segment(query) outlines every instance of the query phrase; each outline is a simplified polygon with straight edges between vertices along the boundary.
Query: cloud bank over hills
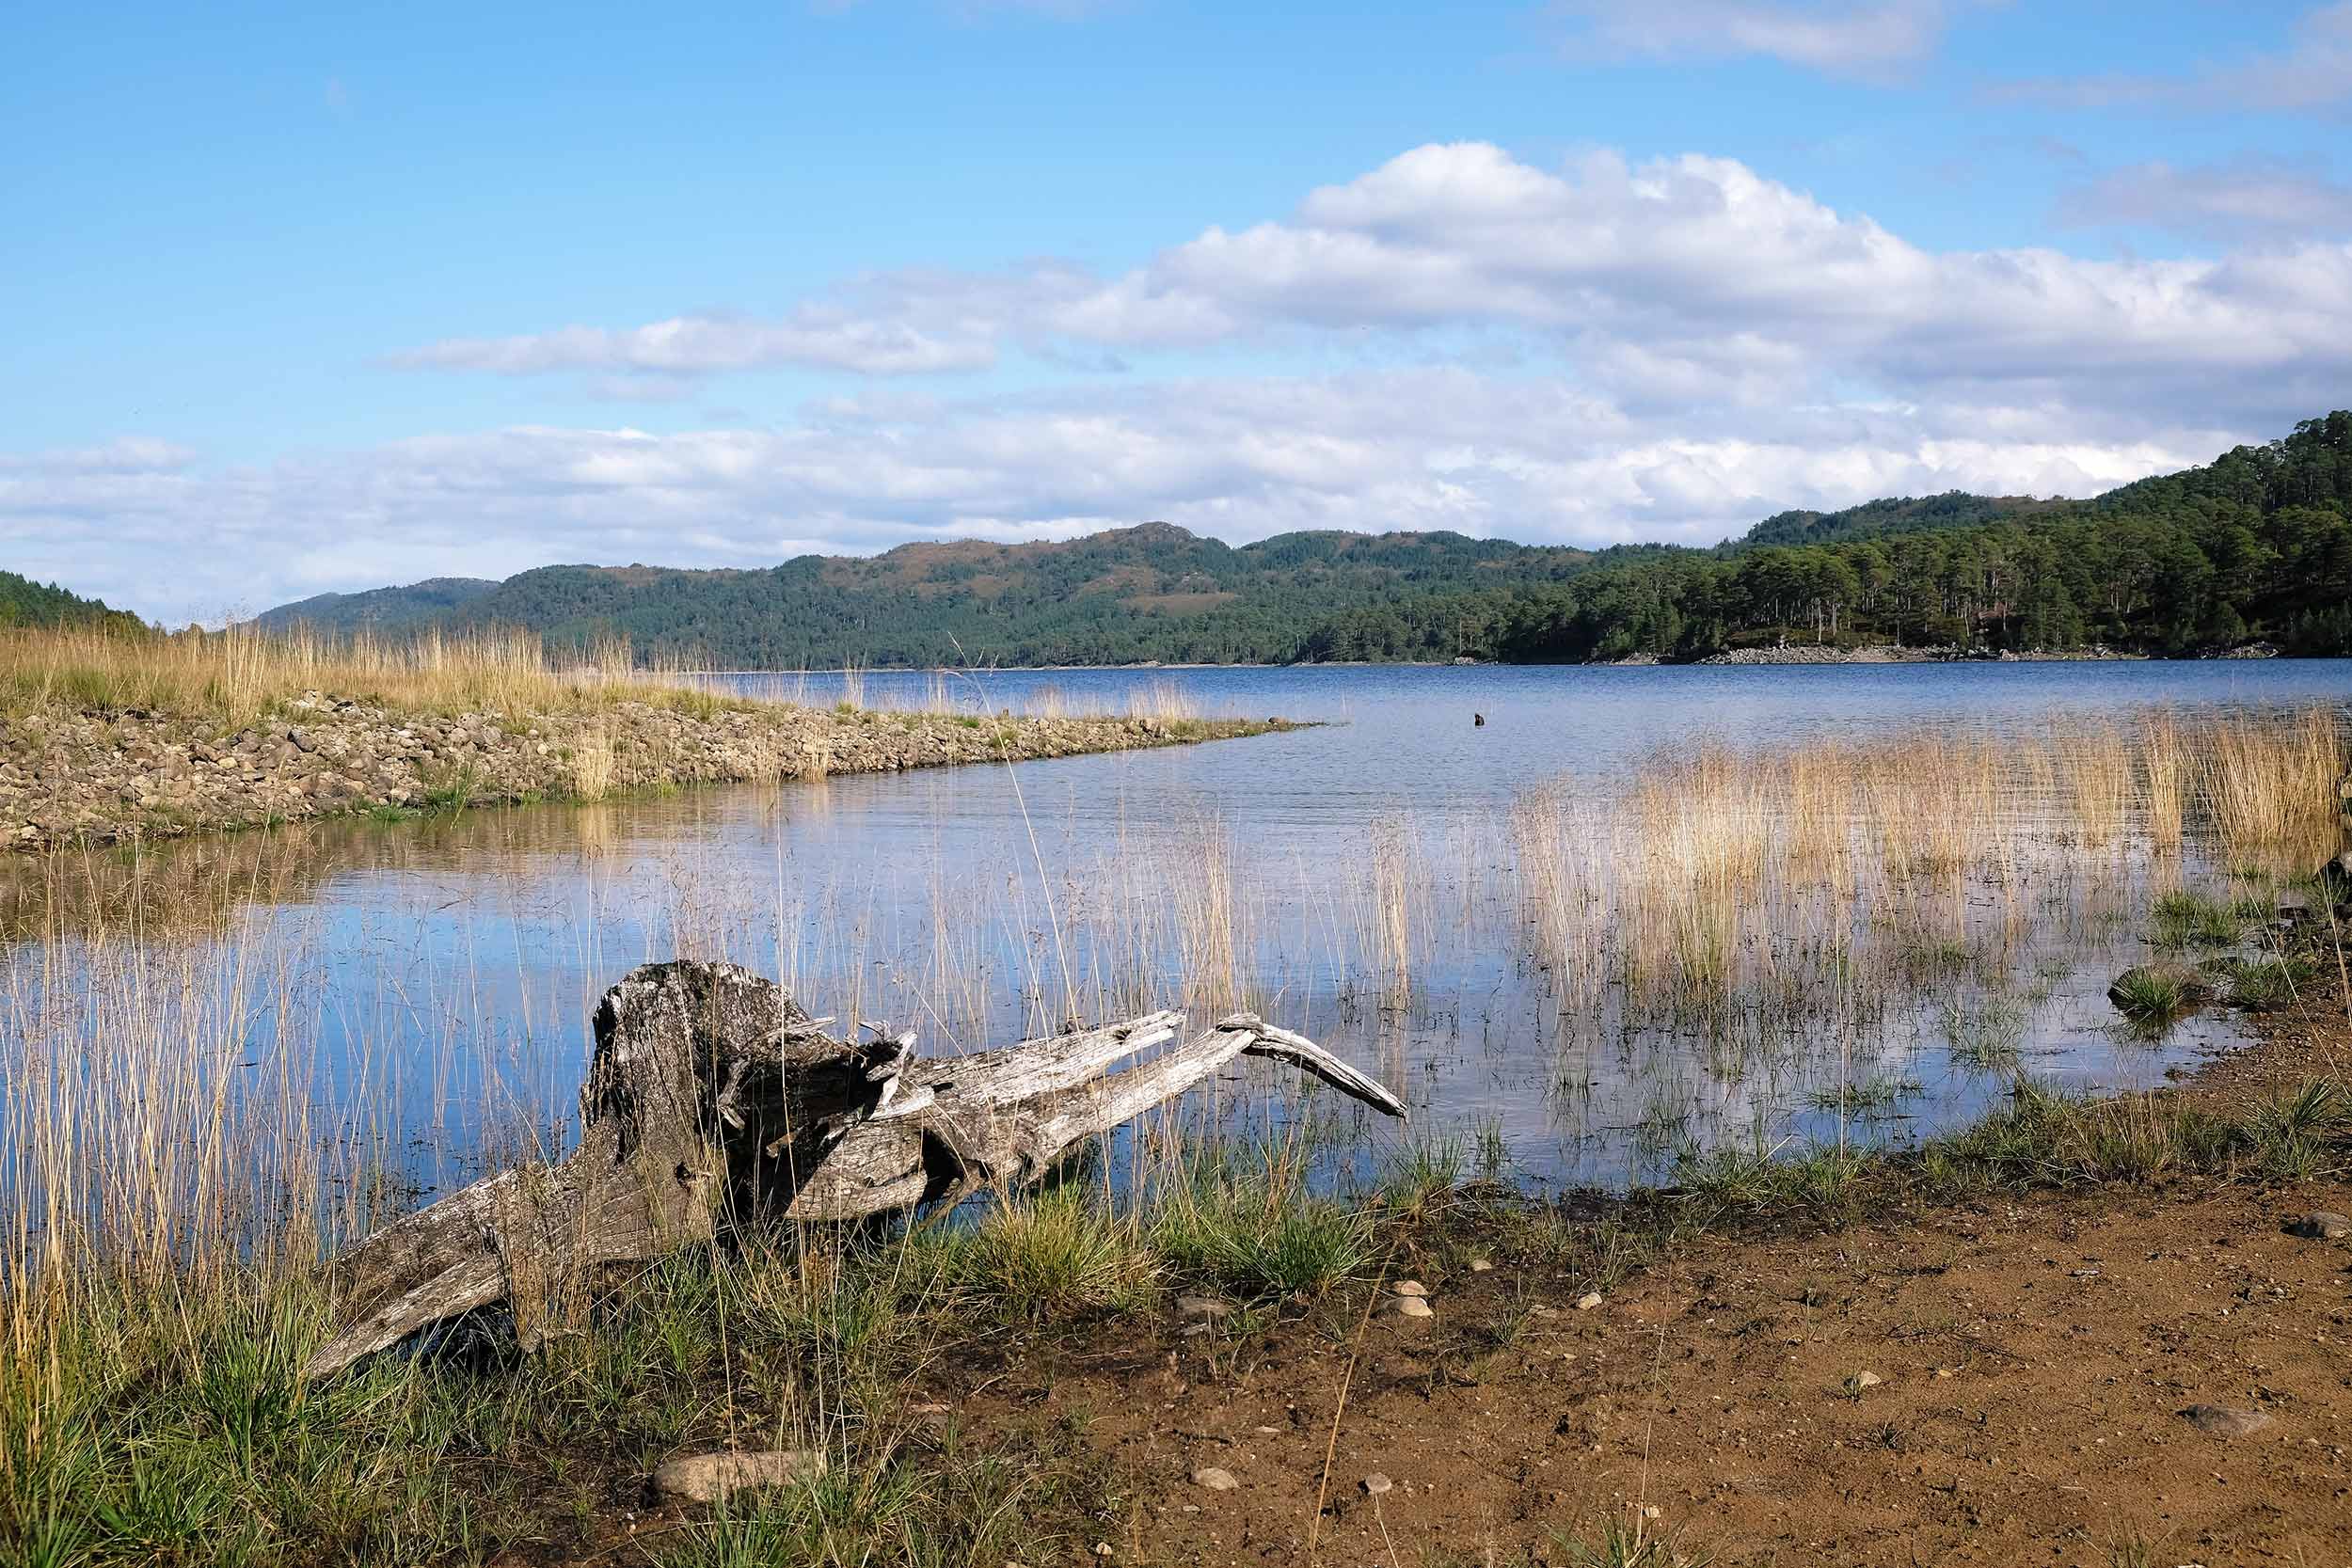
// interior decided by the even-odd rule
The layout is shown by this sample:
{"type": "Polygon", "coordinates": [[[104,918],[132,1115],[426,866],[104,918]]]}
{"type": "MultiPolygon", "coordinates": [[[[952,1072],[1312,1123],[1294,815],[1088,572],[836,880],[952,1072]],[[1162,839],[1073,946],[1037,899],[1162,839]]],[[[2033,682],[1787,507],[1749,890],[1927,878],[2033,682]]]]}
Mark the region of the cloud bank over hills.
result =
{"type": "MultiPolygon", "coordinates": [[[[16,566],[164,617],[211,616],[327,590],[454,573],[493,578],[554,560],[755,565],[805,551],[865,551],[920,537],[1055,538],[1153,516],[1236,542],[1301,528],[1449,529],[1541,543],[1713,542],[1772,511],[1947,489],[2084,496],[2283,427],[2352,384],[2352,245],[2280,222],[2214,254],[2091,260],[2050,248],[1934,249],[1731,159],[1695,154],[1637,162],[1602,149],[1545,165],[1488,142],[1420,145],[1347,181],[1305,191],[1288,216],[1181,236],[1124,272],[1043,260],[993,271],[900,270],[844,279],[771,320],[694,313],[387,346],[377,374],[577,379],[611,394],[727,403],[735,378],[784,370],[823,372],[835,386],[778,419],[708,418],[676,429],[516,423],[224,467],[160,437],[0,458],[0,518],[20,542],[16,566]],[[214,544],[179,553],[195,518],[214,544]]],[[[1923,47],[1946,7],[1898,7],[1881,43],[1849,49],[1750,29],[1741,44],[1831,67],[1883,64],[1923,47]]],[[[2183,203],[2183,171],[2153,165],[2095,185],[2080,198],[2089,214],[2183,203]]],[[[1624,8],[1582,7],[1596,46],[1667,52],[1691,43],[1624,8]]],[[[2276,182],[2246,199],[2296,210],[2298,188],[2276,182]]]]}

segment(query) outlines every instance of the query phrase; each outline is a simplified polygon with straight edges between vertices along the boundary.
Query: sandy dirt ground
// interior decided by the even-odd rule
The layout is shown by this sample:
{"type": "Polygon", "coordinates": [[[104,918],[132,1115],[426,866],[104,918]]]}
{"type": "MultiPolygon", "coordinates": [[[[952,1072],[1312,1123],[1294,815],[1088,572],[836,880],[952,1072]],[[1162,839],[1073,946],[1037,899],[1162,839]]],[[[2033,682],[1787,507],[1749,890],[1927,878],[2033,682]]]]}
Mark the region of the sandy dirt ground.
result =
{"type": "MultiPolygon", "coordinates": [[[[1580,1564],[1611,1521],[1669,1545],[1648,1564],[2081,1564],[2117,1568],[2352,1561],[2352,1242],[2297,1237],[2289,1226],[2311,1210],[2352,1210],[2352,1187],[2185,1180],[1987,1202],[1879,1220],[1826,1234],[1707,1237],[1678,1245],[1583,1310],[1573,1280],[1498,1253],[1477,1273],[1459,1248],[1391,1259],[1390,1276],[1423,1282],[1435,1310],[1418,1322],[1360,1308],[1373,1293],[1250,1333],[1122,1332],[1119,1342],[1015,1354],[973,1386],[943,1391],[977,1427],[1012,1415],[1074,1415],[1140,1501],[1110,1556],[1121,1561],[1182,1564],[1580,1564]]],[[[2261,1048],[2201,1072],[2184,1092],[2235,1099],[2345,1053],[2343,1026],[2324,1019],[2275,1025],[2261,1048]]]]}

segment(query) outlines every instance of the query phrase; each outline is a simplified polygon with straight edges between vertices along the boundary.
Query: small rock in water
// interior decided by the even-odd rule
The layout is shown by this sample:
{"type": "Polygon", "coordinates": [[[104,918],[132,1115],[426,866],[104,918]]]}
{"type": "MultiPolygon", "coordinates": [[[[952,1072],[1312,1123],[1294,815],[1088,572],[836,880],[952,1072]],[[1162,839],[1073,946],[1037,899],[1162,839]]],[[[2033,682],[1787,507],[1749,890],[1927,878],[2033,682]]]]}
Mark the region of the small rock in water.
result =
{"type": "Polygon", "coordinates": [[[823,1470],[824,1455],[815,1450],[789,1449],[754,1452],[721,1451],[675,1459],[661,1465],[653,1475],[655,1488],[667,1497],[712,1504],[743,1488],[781,1485],[823,1470]]]}
{"type": "Polygon", "coordinates": [[[1192,1470],[1190,1478],[1195,1484],[1213,1491],[1227,1491],[1236,1489],[1240,1483],[1228,1470],[1215,1466],[1204,1466],[1192,1470]]]}
{"type": "Polygon", "coordinates": [[[1483,1259],[1477,1259],[1471,1260],[1469,1266],[1471,1273],[1481,1273],[1489,1272],[1494,1266],[1490,1260],[1483,1259]]]}
{"type": "Polygon", "coordinates": [[[1601,1307],[1604,1298],[1598,1291],[1586,1293],[1576,1304],[1576,1308],[1581,1311],[1587,1311],[1601,1307]]]}
{"type": "Polygon", "coordinates": [[[2219,1437],[2237,1437],[2250,1435],[2273,1425],[2274,1418],[2263,1411],[2200,1403],[2186,1407],[2180,1413],[2201,1432],[2219,1437]]]}
{"type": "Polygon", "coordinates": [[[1231,1304],[1218,1299],[1197,1295],[1179,1295],[1173,1303],[1177,1313],[1182,1318],[1195,1320],[1220,1320],[1230,1315],[1232,1310],[1231,1304]]]}
{"type": "Polygon", "coordinates": [[[1376,1497],[1391,1491],[1394,1484],[1388,1476],[1379,1472],[1374,1472],[1364,1477],[1360,1482],[1361,1489],[1369,1496],[1376,1497]]]}
{"type": "Polygon", "coordinates": [[[1397,1316],[1409,1319],[1423,1319],[1433,1316],[1433,1308],[1424,1298],[1414,1296],[1396,1297],[1392,1303],[1392,1311],[1397,1316]]]}
{"type": "Polygon", "coordinates": [[[2352,1218],[2341,1212],[2329,1211],[2316,1211],[2306,1215],[2292,1227],[2296,1235],[2311,1239],[2335,1240],[2352,1236],[2352,1218]]]}
{"type": "Polygon", "coordinates": [[[1393,1282],[1391,1288],[1393,1294],[1399,1297],[1426,1298],[1429,1293],[1425,1286],[1420,1281],[1413,1279],[1403,1279],[1393,1282]]]}

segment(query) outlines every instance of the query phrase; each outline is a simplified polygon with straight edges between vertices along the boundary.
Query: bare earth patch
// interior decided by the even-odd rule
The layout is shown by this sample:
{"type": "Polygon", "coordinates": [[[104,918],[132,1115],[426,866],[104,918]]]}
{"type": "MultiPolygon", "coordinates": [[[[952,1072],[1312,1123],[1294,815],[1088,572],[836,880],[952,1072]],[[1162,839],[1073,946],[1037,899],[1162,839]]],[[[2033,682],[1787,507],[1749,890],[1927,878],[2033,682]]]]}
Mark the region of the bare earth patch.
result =
{"type": "MultiPolygon", "coordinates": [[[[1581,1276],[1496,1252],[1491,1269],[1475,1237],[1422,1238],[1390,1259],[1388,1275],[1428,1282],[1433,1319],[1365,1312],[1371,1283],[1249,1333],[1119,1330],[1097,1342],[1013,1352],[950,1400],[973,1428],[1071,1416],[1141,1501],[1114,1548],[1120,1560],[1179,1564],[1307,1562],[1359,1563],[1584,1563],[1607,1530],[1664,1544],[1649,1564],[2156,1564],[2339,1561],[2352,1527],[2352,1245],[2290,1233],[2307,1212],[2352,1207],[2352,1189],[2334,1181],[2280,1187],[2191,1179],[1976,1203],[1822,1233],[1705,1236],[1680,1243],[1582,1312],[1581,1276]],[[1205,1467],[1232,1474],[1230,1490],[1193,1481],[1205,1467]]],[[[2240,1099],[2250,1083],[2322,1067],[2344,1053],[2343,1020],[2323,1017],[2278,1024],[2262,1048],[2215,1065],[2187,1095],[2240,1099]]]]}

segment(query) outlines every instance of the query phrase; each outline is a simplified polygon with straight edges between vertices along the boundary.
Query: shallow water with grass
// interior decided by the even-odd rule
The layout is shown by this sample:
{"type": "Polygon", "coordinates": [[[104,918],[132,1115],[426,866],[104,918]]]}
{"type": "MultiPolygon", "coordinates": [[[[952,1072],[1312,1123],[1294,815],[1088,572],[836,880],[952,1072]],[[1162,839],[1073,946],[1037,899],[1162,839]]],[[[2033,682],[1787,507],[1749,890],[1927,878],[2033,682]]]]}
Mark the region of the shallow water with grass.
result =
{"type": "MultiPolygon", "coordinates": [[[[329,1232],[382,1219],[496,1163],[566,1146],[596,995],[637,962],[680,955],[729,958],[783,980],[814,1013],[916,1031],[924,1051],[948,1054],[1171,1005],[1201,1023],[1248,1006],[1376,1072],[1414,1106],[1405,1132],[1267,1073],[1240,1073],[1185,1107],[1184,1138],[1218,1127],[1290,1146],[1323,1187],[1344,1187],[1398,1159],[1535,1188],[1671,1181],[1711,1154],[1883,1147],[1954,1129],[2008,1099],[2021,1074],[2075,1091],[2136,1088],[2241,1037],[2226,1008],[2125,1017],[2105,994],[2120,971],[2153,960],[2290,991],[2313,976],[2254,971],[2280,894],[2337,845],[2333,783],[2352,662],[1692,669],[1305,669],[724,677],[742,693],[968,713],[1156,710],[1324,721],[1322,727],[1210,746],[281,830],[8,864],[0,904],[9,941],[0,1007],[8,1085],[0,1116],[15,1226],[34,1228],[87,1201],[160,1216],[195,1203],[218,1226],[301,1223],[329,1232]],[[2245,782],[2265,768],[2312,800],[2273,822],[2245,782]]],[[[1115,1182],[1179,1136],[1159,1120],[1111,1152],[1115,1182]]]]}

